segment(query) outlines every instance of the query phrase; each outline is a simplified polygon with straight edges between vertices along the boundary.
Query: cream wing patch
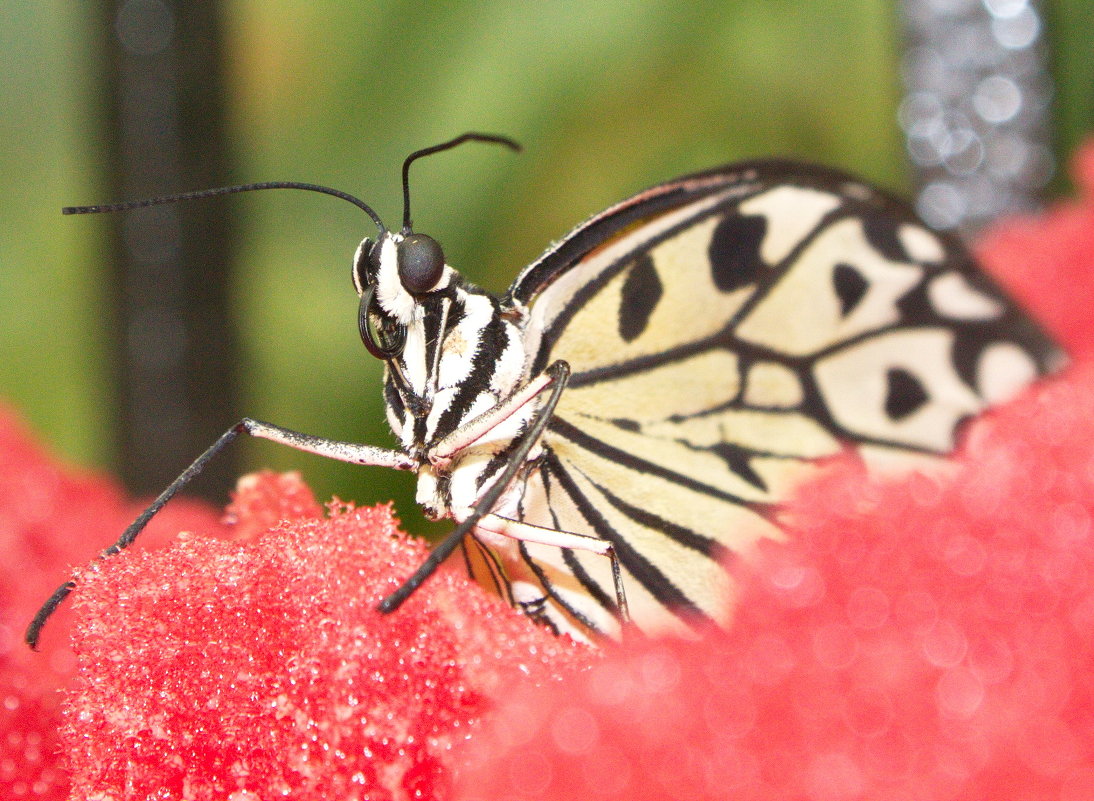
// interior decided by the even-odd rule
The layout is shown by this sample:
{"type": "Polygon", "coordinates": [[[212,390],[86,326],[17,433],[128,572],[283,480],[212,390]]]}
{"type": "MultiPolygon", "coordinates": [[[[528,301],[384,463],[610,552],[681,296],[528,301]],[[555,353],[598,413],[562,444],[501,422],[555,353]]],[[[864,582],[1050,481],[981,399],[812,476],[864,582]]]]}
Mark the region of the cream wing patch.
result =
{"type": "Polygon", "coordinates": [[[813,372],[827,408],[838,423],[856,437],[941,452],[952,449],[954,429],[960,420],[981,410],[985,404],[957,375],[951,360],[955,336],[948,329],[894,331],[843,349],[817,362],[813,372]]]}
{"type": "Polygon", "coordinates": [[[988,404],[998,404],[1010,400],[1023,388],[1035,380],[1038,374],[1037,366],[1026,351],[1013,343],[997,343],[988,347],[981,353],[977,368],[977,387],[980,393],[988,404]]]}
{"type": "Polygon", "coordinates": [[[719,218],[711,217],[698,223],[629,263],[576,312],[552,351],[553,357],[567,360],[576,373],[659,353],[721,332],[754,290],[750,285],[728,293],[721,290],[714,283],[707,254],[719,218]],[[702,309],[696,309],[695,297],[704,298],[702,309]]]}
{"type": "Polygon", "coordinates": [[[602,419],[623,419],[635,421],[657,421],[676,415],[690,415],[702,412],[731,401],[738,394],[738,357],[728,350],[715,349],[710,351],[645,370],[636,371],[607,380],[573,387],[564,394],[557,411],[562,417],[595,411],[595,416],[602,419]]]}
{"type": "Polygon", "coordinates": [[[808,459],[820,459],[839,453],[840,441],[820,423],[809,415],[799,412],[785,412],[738,408],[733,408],[684,420],[670,420],[642,426],[642,433],[648,436],[685,442],[696,447],[711,447],[721,442],[729,442],[753,452],[808,459]]]}
{"type": "MultiPolygon", "coordinates": [[[[705,214],[724,200],[724,193],[702,198],[681,208],[654,216],[636,229],[624,232],[596,249],[539,293],[532,303],[526,333],[527,353],[534,354],[539,350],[541,337],[557,323],[559,316],[573,310],[578,304],[585,303],[574,318],[566,323],[563,337],[572,359],[571,366],[583,365],[596,366],[606,361],[605,354],[586,346],[588,339],[584,336],[568,336],[571,329],[608,332],[614,340],[619,337],[618,324],[622,284],[624,280],[617,276],[612,290],[615,300],[614,305],[596,296],[592,301],[606,317],[601,320],[587,313],[588,301],[582,299],[583,293],[613,270],[633,264],[640,254],[646,254],[652,241],[677,227],[682,227],[681,236],[695,229],[687,224],[698,219],[701,226],[705,214]],[[602,320],[607,329],[601,329],[602,320]]],[[[676,244],[675,250],[701,258],[705,238],[701,231],[697,236],[676,244]]],[[[684,258],[685,266],[689,276],[699,270],[695,259],[684,258]]],[[[564,344],[558,341],[553,348],[555,352],[564,344]]],[[[676,236],[668,239],[670,251],[676,236]]],[[[672,255],[666,251],[665,258],[672,260],[672,255]]],[[[674,308],[680,308],[678,296],[674,308]]]]}
{"type": "Polygon", "coordinates": [[[573,425],[580,430],[582,436],[575,443],[563,433],[561,437],[553,431],[548,441],[554,451],[566,454],[569,460],[576,463],[582,459],[581,452],[592,454],[599,452],[598,458],[618,460],[635,473],[657,473],[663,465],[666,472],[692,488],[690,492],[708,492],[722,505],[724,515],[735,504],[747,502],[765,503],[769,500],[767,491],[733,469],[735,465],[708,449],[696,449],[681,441],[660,438],[621,428],[609,422],[588,418],[582,418],[573,425]]]}
{"type": "Polygon", "coordinates": [[[954,320],[990,320],[999,318],[1005,311],[1003,304],[997,299],[986,295],[970,286],[966,278],[955,272],[947,272],[932,279],[928,287],[928,297],[932,306],[939,315],[954,320]]]}
{"type": "MultiPolygon", "coordinates": [[[[640,465],[624,464],[572,442],[557,439],[555,450],[563,464],[569,466],[603,486],[610,487],[630,503],[660,517],[717,540],[727,547],[735,548],[768,531],[762,517],[748,507],[730,503],[710,490],[726,492],[744,488],[739,478],[733,476],[709,454],[692,451],[690,455],[713,469],[709,472],[698,474],[700,478],[687,485],[673,479],[674,475],[692,478],[692,474],[672,469],[665,474],[642,469],[640,465]]],[[[666,449],[662,450],[670,458],[677,455],[666,449]]],[[[679,461],[673,458],[672,465],[680,465],[679,461]]]]}
{"type": "Polygon", "coordinates": [[[903,248],[913,260],[921,262],[936,263],[941,262],[946,257],[946,251],[942,243],[937,236],[920,225],[904,224],[897,229],[897,235],[903,248]]]}
{"type": "Polygon", "coordinates": [[[760,215],[766,220],[766,231],[759,253],[767,265],[776,265],[789,255],[820,222],[824,216],[837,208],[841,201],[837,195],[809,188],[793,186],[780,186],[755,196],[740,204],[739,209],[744,215],[760,215]]]}
{"type": "Polygon", "coordinates": [[[769,293],[745,317],[736,330],[738,338],[794,356],[808,355],[855,336],[893,324],[902,316],[896,303],[922,280],[924,270],[920,266],[887,260],[868,242],[861,220],[848,218],[830,225],[815,238],[769,293]]]}
{"type": "Polygon", "coordinates": [[[744,399],[746,404],[753,407],[794,408],[801,404],[804,398],[804,391],[798,374],[790,368],[775,362],[758,362],[749,368],[746,378],[744,399]]]}

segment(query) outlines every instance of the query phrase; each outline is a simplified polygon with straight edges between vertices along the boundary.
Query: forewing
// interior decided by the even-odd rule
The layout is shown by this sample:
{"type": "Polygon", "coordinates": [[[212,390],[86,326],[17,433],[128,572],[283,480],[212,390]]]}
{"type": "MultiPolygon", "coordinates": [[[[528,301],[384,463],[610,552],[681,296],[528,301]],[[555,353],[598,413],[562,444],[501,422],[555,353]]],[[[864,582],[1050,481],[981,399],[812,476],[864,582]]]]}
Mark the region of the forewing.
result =
{"type": "MultiPolygon", "coordinates": [[[[761,162],[704,173],[656,188],[591,219],[524,272],[510,291],[511,302],[530,306],[529,346],[534,372],[561,358],[573,372],[544,440],[548,455],[526,482],[522,520],[611,540],[623,566],[634,618],[646,629],[724,615],[728,588],[717,561],[763,536],[778,536],[774,508],[822,460],[850,447],[870,466],[908,465],[952,450],[962,423],[1064,361],[1057,348],[975,265],[958,242],[929,231],[903,205],[841,173],[780,162],[761,162]]],[[[615,604],[607,559],[523,544],[524,580],[546,592],[573,622],[602,631],[615,604]]]]}

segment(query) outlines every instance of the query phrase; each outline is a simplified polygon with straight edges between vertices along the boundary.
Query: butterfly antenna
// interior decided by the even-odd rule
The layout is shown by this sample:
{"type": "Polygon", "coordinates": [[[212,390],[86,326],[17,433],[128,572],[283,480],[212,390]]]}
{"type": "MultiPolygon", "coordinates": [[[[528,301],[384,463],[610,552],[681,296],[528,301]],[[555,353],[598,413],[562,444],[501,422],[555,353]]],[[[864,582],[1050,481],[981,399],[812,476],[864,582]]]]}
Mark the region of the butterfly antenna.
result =
{"type": "Polygon", "coordinates": [[[402,232],[405,234],[410,232],[412,228],[410,206],[409,177],[409,167],[415,160],[428,155],[453,148],[465,142],[472,141],[501,144],[516,152],[522,151],[521,145],[511,138],[499,135],[471,132],[467,132],[448,141],[415,151],[408,156],[404,162],[402,170],[402,178],[404,205],[403,225],[402,232]]]}
{"type": "Polygon", "coordinates": [[[244,192],[273,189],[294,189],[317,192],[333,196],[347,201],[362,209],[378,227],[382,234],[386,229],[379,215],[369,206],[357,198],[347,193],[327,187],[308,183],[294,182],[262,182],[249,184],[224,187],[150,198],[136,201],[101,205],[63,207],[62,213],[68,215],[125,211],[134,209],[195,199],[201,199],[244,192]]]}

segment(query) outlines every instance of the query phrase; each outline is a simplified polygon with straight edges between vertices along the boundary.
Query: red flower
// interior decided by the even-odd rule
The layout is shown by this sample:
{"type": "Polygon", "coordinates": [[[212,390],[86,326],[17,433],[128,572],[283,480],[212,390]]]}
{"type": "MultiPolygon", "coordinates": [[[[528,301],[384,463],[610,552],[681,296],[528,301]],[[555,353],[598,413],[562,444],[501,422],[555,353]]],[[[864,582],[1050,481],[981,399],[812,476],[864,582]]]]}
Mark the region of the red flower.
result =
{"type": "Polygon", "coordinates": [[[798,520],[785,544],[766,543],[756,560],[737,563],[742,591],[733,627],[699,640],[632,641],[592,670],[563,685],[513,691],[472,741],[459,798],[472,799],[751,799],[1089,799],[1094,790],[1094,364],[1045,386],[976,428],[952,483],[917,477],[891,484],[869,484],[854,467],[843,468],[806,488],[793,506],[798,520]]]}
{"type": "MultiPolygon", "coordinates": [[[[32,653],[23,642],[23,633],[35,610],[65,577],[72,565],[85,563],[89,556],[114,540],[140,510],[106,479],[63,467],[42,450],[10,411],[0,406],[0,568],[0,738],[0,798],[67,799],[69,781],[61,766],[59,690],[71,680],[77,664],[67,640],[72,618],[69,608],[63,606],[44,634],[40,652],[32,653]]],[[[212,530],[219,528],[214,515],[203,507],[185,500],[156,520],[139,547],[160,545],[184,525],[212,530]]]]}
{"type": "Polygon", "coordinates": [[[75,645],[82,669],[68,699],[63,737],[77,797],[108,790],[118,798],[263,799],[287,795],[293,798],[446,798],[451,747],[468,736],[469,728],[487,710],[499,684],[518,673],[542,682],[589,659],[588,651],[536,627],[453,569],[443,570],[395,614],[382,616],[375,606],[427,556],[427,545],[401,535],[388,507],[360,509],[334,502],[325,518],[297,477],[264,474],[245,478],[228,516],[256,530],[255,519],[281,521],[246,543],[187,537],[169,549],[122,556],[95,564],[79,576],[75,645]]]}
{"type": "Polygon", "coordinates": [[[498,687],[514,672],[545,681],[589,663],[592,653],[542,630],[451,568],[440,572],[395,615],[375,613],[376,603],[421,562],[428,547],[399,533],[388,507],[360,510],[334,502],[327,517],[296,474],[245,476],[223,526],[207,507],[185,502],[170,505],[133,550],[81,569],[73,599],[48,623],[39,654],[26,649],[21,635],[37,607],[76,563],[115,539],[140,510],[103,479],[73,476],[42,453],[8,413],[0,413],[0,534],[5,552],[2,592],[0,798],[226,799],[307,798],[446,798],[453,748],[490,707],[498,687]],[[75,616],[74,654],[65,641],[75,616]],[[63,719],[57,690],[66,685],[63,719]]]}

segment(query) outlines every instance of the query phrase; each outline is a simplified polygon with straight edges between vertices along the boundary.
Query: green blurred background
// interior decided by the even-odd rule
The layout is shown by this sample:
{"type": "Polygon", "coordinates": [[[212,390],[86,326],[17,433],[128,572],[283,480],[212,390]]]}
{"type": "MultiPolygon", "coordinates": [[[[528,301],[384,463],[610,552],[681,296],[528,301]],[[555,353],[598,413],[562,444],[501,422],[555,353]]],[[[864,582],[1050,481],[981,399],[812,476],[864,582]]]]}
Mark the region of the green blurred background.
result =
{"type": "MultiPolygon", "coordinates": [[[[232,181],[299,180],[327,184],[360,196],[393,223],[400,215],[399,165],[406,153],[470,129],[506,133],[525,144],[523,155],[473,145],[414,167],[415,226],[443,241],[449,261],[474,281],[500,292],[526,262],[584,217],[654,182],[720,163],[756,155],[791,155],[844,167],[886,187],[904,191],[909,178],[895,112],[899,101],[899,26],[894,4],[880,0],[733,0],[729,2],[335,2],[331,0],[244,0],[223,4],[232,181]]],[[[61,205],[107,201],[101,169],[103,101],[94,37],[103,16],[84,2],[7,3],[0,36],[0,302],[0,399],[15,406],[53,449],[80,464],[113,471],[113,396],[108,351],[106,232],[121,221],[106,217],[61,218],[61,205]]],[[[226,409],[217,429],[227,428],[242,413],[312,433],[379,444],[391,443],[380,404],[380,366],[362,349],[356,329],[357,300],[349,278],[350,256],[370,225],[351,205],[301,193],[263,193],[220,200],[238,217],[233,295],[239,342],[240,410],[226,409]]],[[[1060,0],[1045,5],[1058,102],[1054,114],[1057,159],[1063,162],[1093,123],[1092,0],[1060,0]]],[[[334,494],[364,503],[395,497],[410,528],[421,530],[410,477],[338,465],[263,443],[241,445],[244,467],[301,468],[321,499],[334,494]]],[[[179,456],[179,469],[195,454],[179,456]]]]}

